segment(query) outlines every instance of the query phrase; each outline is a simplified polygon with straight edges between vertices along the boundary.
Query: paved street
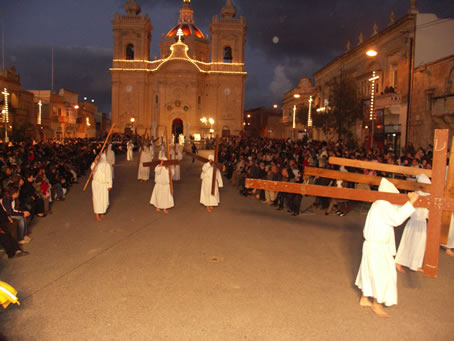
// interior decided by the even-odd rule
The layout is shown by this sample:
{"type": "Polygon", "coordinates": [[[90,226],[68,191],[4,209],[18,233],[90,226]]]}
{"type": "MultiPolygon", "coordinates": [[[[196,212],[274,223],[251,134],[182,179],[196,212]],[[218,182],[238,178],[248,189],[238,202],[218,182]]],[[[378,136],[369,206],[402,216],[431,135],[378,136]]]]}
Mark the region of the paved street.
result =
{"type": "Polygon", "coordinates": [[[243,196],[224,179],[225,186],[221,193],[221,206],[210,215],[199,203],[201,163],[185,157],[182,168],[182,181],[175,184],[175,206],[168,215],[158,214],[149,204],[153,183],[140,183],[136,180],[137,161],[126,162],[121,155],[116,169],[109,213],[102,222],[96,222],[92,209],[91,190],[82,193],[84,180],[73,188],[66,202],[56,202],[53,215],[39,221],[34,225],[33,240],[26,248],[32,255],[16,259],[0,258],[0,280],[10,283],[18,290],[21,304],[0,312],[0,331],[10,340],[279,340],[451,340],[454,333],[452,310],[454,303],[454,259],[440,254],[439,279],[426,279],[419,273],[398,274],[399,304],[387,310],[393,316],[388,320],[380,319],[367,309],[361,309],[358,304],[360,292],[353,285],[361,258],[362,231],[365,215],[356,211],[344,217],[313,214],[295,217],[243,196]]]}

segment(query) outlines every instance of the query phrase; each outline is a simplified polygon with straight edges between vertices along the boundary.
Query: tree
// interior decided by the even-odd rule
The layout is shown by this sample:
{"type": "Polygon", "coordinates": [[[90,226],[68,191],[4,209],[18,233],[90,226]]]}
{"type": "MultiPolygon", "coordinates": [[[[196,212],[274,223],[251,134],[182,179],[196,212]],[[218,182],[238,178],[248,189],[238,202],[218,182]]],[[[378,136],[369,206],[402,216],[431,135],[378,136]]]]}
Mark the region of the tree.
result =
{"type": "Polygon", "coordinates": [[[315,111],[312,116],[314,126],[322,129],[326,136],[332,136],[335,132],[341,139],[349,129],[357,120],[362,118],[362,111],[361,100],[355,80],[351,77],[343,73],[341,73],[339,77],[333,79],[328,85],[330,90],[329,99],[329,108],[323,112],[319,113],[315,111]]]}
{"type": "Polygon", "coordinates": [[[307,124],[308,114],[308,106],[304,104],[301,104],[297,106],[296,112],[296,116],[295,118],[296,122],[301,123],[305,125],[307,124]]]}

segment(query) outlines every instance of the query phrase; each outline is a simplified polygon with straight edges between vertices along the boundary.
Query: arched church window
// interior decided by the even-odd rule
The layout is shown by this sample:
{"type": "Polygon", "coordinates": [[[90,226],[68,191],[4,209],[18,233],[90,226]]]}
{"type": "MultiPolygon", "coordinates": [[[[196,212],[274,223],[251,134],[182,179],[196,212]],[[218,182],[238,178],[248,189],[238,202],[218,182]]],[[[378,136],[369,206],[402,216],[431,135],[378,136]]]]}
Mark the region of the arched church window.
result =
{"type": "Polygon", "coordinates": [[[224,63],[232,63],[232,58],[233,60],[232,53],[232,48],[228,46],[227,45],[224,49],[224,63]]]}
{"type": "Polygon", "coordinates": [[[446,87],[446,92],[447,94],[451,94],[454,93],[454,66],[450,71],[447,82],[446,87]]]}
{"type": "Polygon", "coordinates": [[[126,48],[126,59],[129,60],[134,60],[134,45],[132,44],[128,44],[126,48]]]}

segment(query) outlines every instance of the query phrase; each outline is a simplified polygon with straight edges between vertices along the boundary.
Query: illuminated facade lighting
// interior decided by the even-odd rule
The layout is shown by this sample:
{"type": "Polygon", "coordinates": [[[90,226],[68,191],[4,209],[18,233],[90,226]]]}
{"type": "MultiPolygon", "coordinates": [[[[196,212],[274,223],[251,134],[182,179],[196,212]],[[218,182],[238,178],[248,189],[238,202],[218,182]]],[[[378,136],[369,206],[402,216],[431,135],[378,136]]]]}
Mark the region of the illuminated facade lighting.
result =
{"type": "Polygon", "coordinates": [[[190,48],[180,40],[170,46],[171,54],[167,58],[155,61],[139,60],[133,60],[113,59],[114,62],[140,63],[149,65],[156,64],[158,65],[154,68],[149,69],[147,68],[110,68],[109,71],[134,71],[151,72],[155,72],[159,70],[164,64],[171,60],[177,60],[186,61],[192,63],[200,72],[208,74],[236,74],[247,75],[247,72],[239,71],[219,71],[205,70],[200,67],[205,66],[209,67],[212,65],[226,65],[230,66],[234,65],[239,66],[244,66],[244,63],[208,63],[195,60],[189,57],[187,53],[190,48]],[[184,57],[174,57],[175,51],[176,46],[184,47],[184,57]]]}
{"type": "Polygon", "coordinates": [[[4,113],[3,117],[3,121],[4,123],[8,123],[9,121],[9,112],[8,97],[10,94],[9,92],[8,94],[7,88],[4,88],[4,90],[2,93],[4,96],[4,109],[3,113],[4,113]]]}
{"type": "Polygon", "coordinates": [[[377,51],[375,50],[371,50],[373,49],[369,50],[366,52],[366,56],[367,55],[370,57],[375,57],[377,55],[377,51]]]}
{"type": "Polygon", "coordinates": [[[313,101],[312,96],[310,96],[309,101],[308,118],[307,125],[308,127],[312,127],[312,123],[311,110],[312,103],[313,101]]]}
{"type": "Polygon", "coordinates": [[[37,123],[39,125],[41,125],[42,121],[42,102],[40,99],[38,103],[39,110],[38,114],[37,123]]]}
{"type": "Polygon", "coordinates": [[[369,80],[371,83],[371,89],[370,108],[370,114],[369,118],[370,120],[374,120],[375,118],[374,106],[375,96],[375,88],[376,80],[380,79],[379,78],[379,76],[377,76],[375,71],[373,71],[372,76],[369,80]]]}

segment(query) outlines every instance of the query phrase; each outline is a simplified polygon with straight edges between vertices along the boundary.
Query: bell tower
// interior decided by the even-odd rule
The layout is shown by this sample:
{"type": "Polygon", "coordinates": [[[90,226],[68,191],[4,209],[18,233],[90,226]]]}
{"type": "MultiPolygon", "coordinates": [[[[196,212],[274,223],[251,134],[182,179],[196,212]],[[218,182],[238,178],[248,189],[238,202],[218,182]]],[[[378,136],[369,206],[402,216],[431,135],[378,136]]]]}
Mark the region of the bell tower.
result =
{"type": "Polygon", "coordinates": [[[114,47],[113,52],[113,59],[128,60],[149,60],[150,53],[151,33],[153,28],[150,20],[147,15],[140,15],[141,9],[136,0],[129,0],[124,7],[127,14],[123,15],[116,13],[113,22],[114,47]]]}
{"type": "Polygon", "coordinates": [[[247,27],[245,17],[236,18],[236,7],[233,5],[231,0],[226,0],[226,4],[221,11],[221,17],[216,16],[214,17],[210,26],[211,38],[211,49],[212,53],[211,57],[211,61],[215,63],[244,63],[245,55],[245,43],[247,27]]]}

